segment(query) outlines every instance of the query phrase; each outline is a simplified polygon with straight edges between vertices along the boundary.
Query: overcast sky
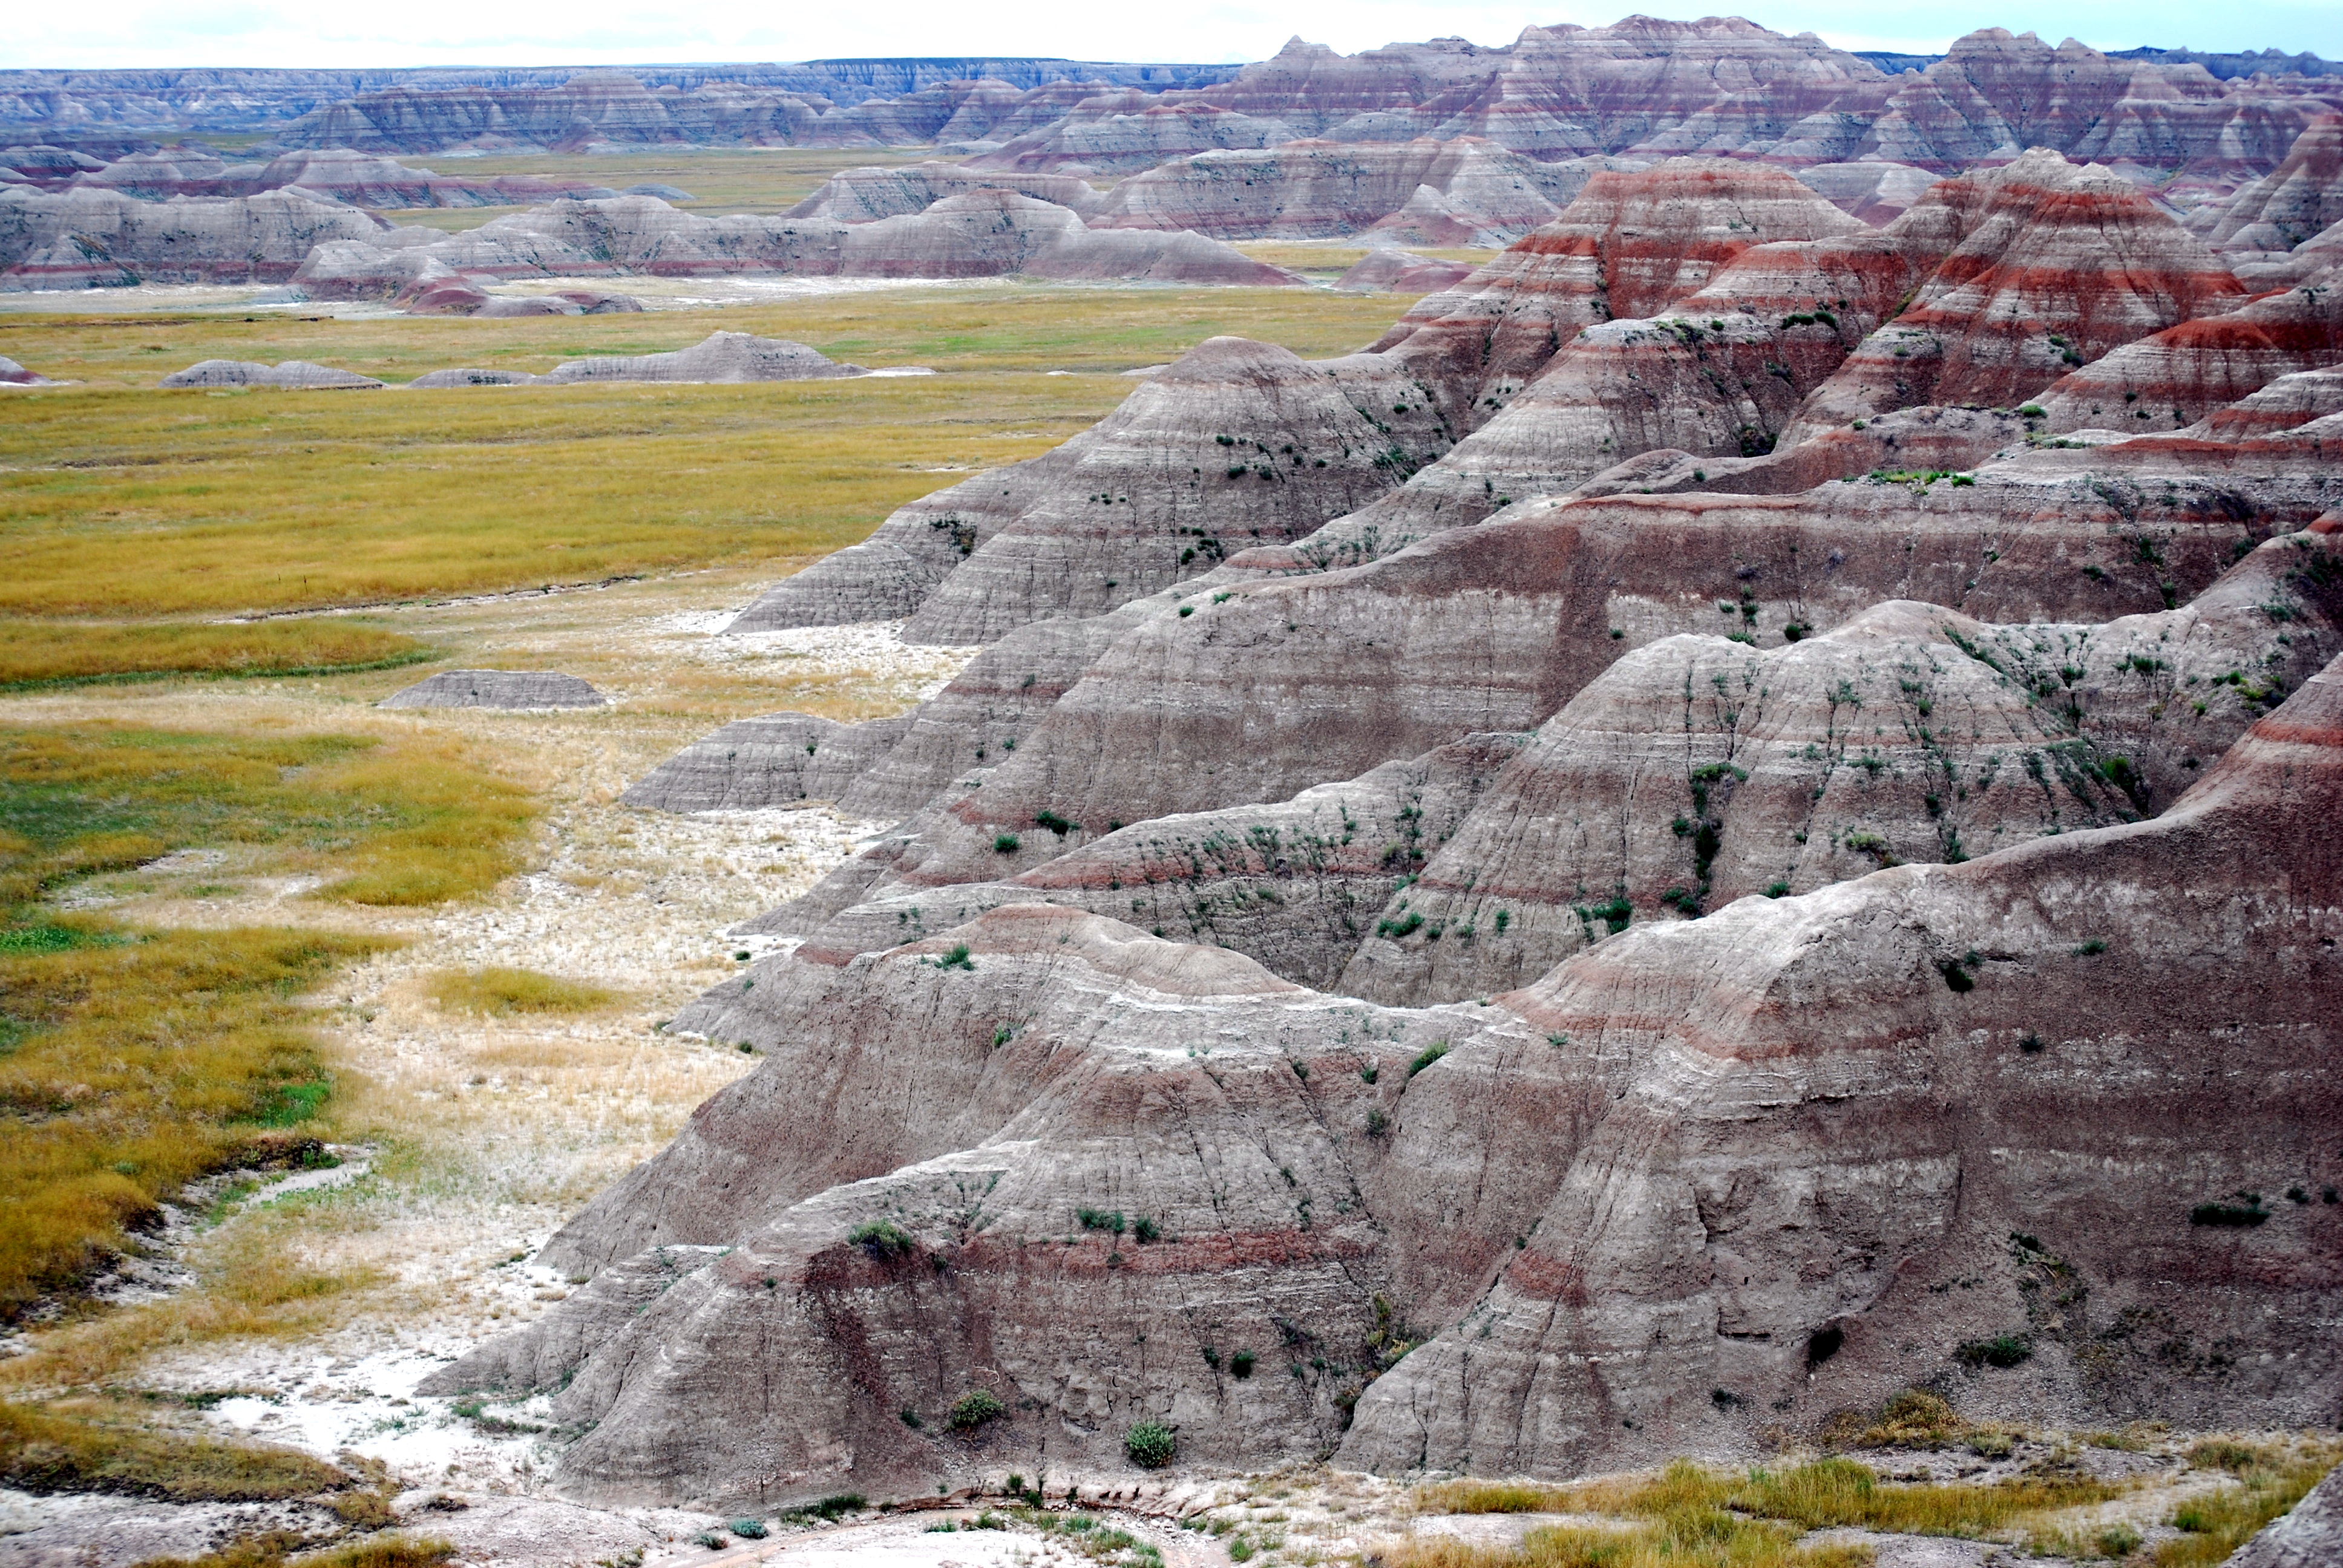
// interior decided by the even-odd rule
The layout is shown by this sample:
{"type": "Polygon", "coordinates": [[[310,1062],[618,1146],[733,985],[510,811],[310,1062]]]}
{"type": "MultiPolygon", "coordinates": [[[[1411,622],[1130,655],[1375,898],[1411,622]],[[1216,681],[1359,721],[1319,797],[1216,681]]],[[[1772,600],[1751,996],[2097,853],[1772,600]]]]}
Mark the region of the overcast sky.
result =
{"type": "MultiPolygon", "coordinates": [[[[1265,57],[1294,34],[1348,51],[1451,34],[1492,45],[1511,41],[1525,24],[1608,24],[1626,10],[1568,0],[1528,9],[1475,0],[1202,0],[1188,5],[1098,5],[1095,0],[1036,0],[1001,9],[954,0],[895,0],[884,5],[776,5],[770,0],[701,0],[679,11],[630,0],[504,0],[488,6],[369,5],[343,7],[255,0],[117,0],[95,11],[16,0],[0,34],[0,65],[12,67],[387,65],[752,61],[874,55],[1048,55],[1092,59],[1224,62],[1265,57]]],[[[2142,44],[2225,50],[2276,48],[2343,57],[2343,0],[2260,0],[2209,6],[2199,0],[1765,0],[1735,9],[1781,31],[1814,30],[1840,46],[1936,52],[1958,34],[1990,25],[2115,49],[2142,44]]],[[[1654,15],[1694,15],[1692,6],[1654,7],[1654,15]]]]}

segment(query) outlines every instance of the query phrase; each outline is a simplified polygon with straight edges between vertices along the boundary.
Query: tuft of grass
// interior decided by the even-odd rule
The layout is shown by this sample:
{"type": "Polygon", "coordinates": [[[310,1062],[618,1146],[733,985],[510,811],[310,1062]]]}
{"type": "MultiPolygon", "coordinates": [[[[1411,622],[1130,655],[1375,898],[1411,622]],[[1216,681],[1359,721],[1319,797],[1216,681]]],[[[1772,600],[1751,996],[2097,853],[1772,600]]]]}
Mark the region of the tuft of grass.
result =
{"type": "Polygon", "coordinates": [[[1413,1497],[1414,1508],[1421,1513],[1439,1514],[1493,1514],[1560,1511],[1569,1506],[1569,1494],[1564,1489],[1520,1481],[1487,1481],[1463,1479],[1420,1486],[1413,1497]]]}
{"type": "Polygon", "coordinates": [[[131,1423],[89,1401],[45,1406],[0,1402],[0,1483],[31,1493],[105,1493],[179,1503],[281,1501],[347,1487],[353,1478],[327,1462],[289,1449],[181,1434],[131,1423]]]}
{"type": "Polygon", "coordinates": [[[616,993],[603,988],[523,969],[491,966],[475,970],[438,971],[427,984],[427,992],[441,1008],[484,1016],[590,1012],[608,1006],[616,1000],[616,993]]]}
{"type": "Polygon", "coordinates": [[[2157,1568],[2207,1568],[2222,1563],[2263,1527],[2289,1512],[2343,1457],[2343,1446],[2331,1442],[2247,1444],[2227,1440],[2211,1440],[2193,1446],[2188,1461],[2197,1468],[2223,1470],[2237,1477],[2242,1486],[2201,1494],[2177,1506],[2168,1522],[2183,1533],[2158,1545],[2151,1560],[2157,1568]]]}
{"type": "Polygon", "coordinates": [[[455,1554],[453,1544],[441,1540],[378,1535],[342,1543],[324,1550],[292,1555],[304,1544],[302,1536],[287,1532],[272,1532],[241,1538],[218,1550],[196,1558],[152,1558],[135,1564],[134,1568],[431,1568],[447,1563],[455,1554]]]}
{"type": "Polygon", "coordinates": [[[0,621],[0,692],[95,683],[157,679],[174,677],[246,678],[312,676],[377,669],[420,662],[433,657],[432,649],[405,634],[339,620],[282,619],[236,625],[172,623],[118,625],[63,624],[25,620],[0,621]]]}
{"type": "Polygon", "coordinates": [[[974,1389],[967,1392],[950,1409],[949,1422],[955,1430],[970,1431],[979,1428],[1006,1413],[1006,1405],[987,1390],[974,1389]]]}

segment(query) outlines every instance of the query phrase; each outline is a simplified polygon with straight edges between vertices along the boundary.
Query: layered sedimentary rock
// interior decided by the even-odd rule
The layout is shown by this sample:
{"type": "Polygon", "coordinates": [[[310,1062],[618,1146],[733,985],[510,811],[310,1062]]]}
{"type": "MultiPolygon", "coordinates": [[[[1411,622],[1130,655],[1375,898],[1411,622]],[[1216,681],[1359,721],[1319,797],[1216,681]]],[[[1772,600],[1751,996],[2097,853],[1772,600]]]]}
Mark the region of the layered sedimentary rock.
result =
{"type": "Polygon", "coordinates": [[[2314,282],[2262,297],[2224,314],[2193,319],[2127,345],[2055,382],[2037,400],[2054,431],[2094,427],[2141,431],[2183,427],[2250,395],[2277,377],[2343,363],[2343,287],[2314,282]]]}
{"type": "Polygon", "coordinates": [[[1798,180],[1860,220],[1875,226],[1884,226],[1904,213],[1941,177],[1936,173],[1886,161],[1813,165],[1794,171],[1798,180]]]}
{"type": "Polygon", "coordinates": [[[554,384],[598,381],[644,381],[731,383],[848,377],[865,373],[861,367],[834,362],[807,346],[787,340],[762,338],[747,333],[718,331],[689,349],[637,357],[596,357],[563,362],[544,377],[554,384]]]}
{"type": "Polygon", "coordinates": [[[282,283],[290,280],[314,247],[331,241],[381,241],[390,227],[363,211],[284,190],[239,198],[186,198],[156,203],[117,193],[78,188],[52,195],[22,187],[0,188],[0,291],[112,286],[139,282],[282,283]]]}
{"type": "Polygon", "coordinates": [[[834,176],[784,216],[792,218],[827,218],[851,223],[922,213],[940,200],[984,189],[1007,189],[1064,207],[1094,223],[1108,206],[1106,196],[1082,179],[1071,176],[979,172],[940,160],[907,165],[850,169],[834,176]]]}
{"type": "Polygon", "coordinates": [[[47,378],[28,369],[12,358],[0,356],[0,385],[25,387],[53,385],[47,378]]]}
{"type": "Polygon", "coordinates": [[[1544,165],[1479,138],[1428,139],[1370,147],[1305,139],[1259,152],[1212,152],[1179,159],[1122,181],[1111,191],[1096,223],[1102,226],[1187,229],[1225,239],[1332,237],[1368,231],[1406,208],[1427,188],[1437,197],[1440,211],[1464,236],[1434,238],[1434,244],[1507,244],[1558,216],[1593,176],[1623,161],[1599,158],[1544,165]]]}
{"type": "Polygon", "coordinates": [[[2287,252],[2323,230],[2343,221],[2343,113],[2321,116],[2302,132],[2278,169],[2241,189],[2218,210],[2217,220],[2203,226],[2191,223],[2215,246],[2235,251],[2287,252]]]}
{"type": "Polygon", "coordinates": [[[609,196],[617,193],[583,183],[510,175],[481,182],[408,168],[391,158],[344,147],[287,152],[263,163],[230,164],[205,150],[184,146],[150,153],[133,153],[96,169],[74,172],[68,181],[52,183],[52,188],[92,188],[161,202],[178,196],[236,196],[295,187],[314,197],[365,206],[395,208],[521,205],[568,196],[609,196]]]}
{"type": "Polygon", "coordinates": [[[762,809],[809,799],[835,799],[900,740],[911,721],[908,715],[847,725],[809,715],[785,713],[735,721],[710,734],[632,785],[620,799],[624,804],[670,811],[762,809]]]}
{"type": "Polygon", "coordinates": [[[377,706],[387,709],[442,709],[483,708],[504,709],[580,709],[605,706],[608,699],[584,679],[558,672],[463,669],[438,672],[383,699],[377,706]]]}
{"type": "Polygon", "coordinates": [[[386,382],[307,361],[288,360],[277,365],[209,358],[163,377],[156,385],[164,388],[256,387],[283,389],[380,389],[386,382]]]}
{"type": "Polygon", "coordinates": [[[650,196],[564,202],[492,220],[479,228],[394,249],[354,245],[321,246],[294,280],[319,297],[390,298],[442,277],[788,275],[944,278],[1021,274],[1063,279],[1119,279],[1285,286],[1300,282],[1294,275],[1251,260],[1227,246],[1193,235],[1090,230],[1068,209],[1006,191],[980,190],[940,200],[920,213],[850,225],[834,219],[740,216],[710,218],[679,212],[650,196]]]}
{"type": "Polygon", "coordinates": [[[1936,607],[1906,602],[1874,608],[1825,635],[1761,653],[1714,636],[1671,638],[1623,658],[1550,720],[1420,875],[1377,918],[1334,990],[1383,1002],[1419,1003],[1490,994],[1530,982],[1619,923],[1694,914],[1750,895],[1800,895],[1887,864],[1962,860],[2036,837],[2150,816],[2183,794],[2252,722],[2343,649],[2343,557],[2323,537],[2296,536],[2266,544],[2187,607],[2105,622],[1990,627],[1936,607]]]}
{"type": "Polygon", "coordinates": [[[562,1480],[604,1498],[766,1505],[857,1485],[923,1489],[951,1452],[933,1419],[972,1386],[1008,1407],[984,1438],[987,1462],[1083,1470],[1115,1465],[1121,1431],[1141,1418],[1174,1425],[1182,1464],[1245,1466],[1332,1447],[1342,1464],[1565,1474],[1747,1444],[1758,1418],[1801,1427],[1917,1381],[1997,1377],[1993,1397],[2068,1420],[2146,1410],[2199,1424],[2324,1422],[2336,1417],[2336,1350],[2310,1326],[2343,1288],[2331,1207],[2251,1203],[2263,1223],[2191,1224],[2190,1214],[2343,1175],[2326,1133],[2343,1109],[2332,1020],[2343,1014],[2332,913],[2343,858],[2321,828],[2343,804],[2343,670],[2330,668],[2257,724],[2192,790],[2156,819],[2039,839],[1957,866],[1896,867],[1801,897],[1744,900],[1701,920],[1633,927],[1491,1005],[1400,1010],[1282,983],[1237,954],[1164,942],[1081,910],[1012,907],[840,968],[777,958],[713,991],[677,1023],[775,1058],[705,1105],[676,1142],[564,1228],[546,1260],[613,1280],[434,1378],[430,1390],[542,1388],[587,1435],[563,1456],[562,1480]],[[2013,1372],[1963,1371],[1963,1343],[2016,1334],[2032,1358],[2013,1372]],[[750,1406],[709,1396],[749,1369],[784,1396],[750,1406]]]}
{"type": "Polygon", "coordinates": [[[1420,256],[1404,250],[1381,247],[1371,252],[1344,272],[1335,284],[1336,289],[1346,292],[1390,292],[1420,295],[1450,289],[1463,282],[1475,270],[1471,265],[1420,256]]]}
{"type": "Polygon", "coordinates": [[[899,509],[870,538],[779,584],[734,622],[736,631],[910,616],[907,638],[951,645],[990,641],[1027,622],[1063,614],[1094,615],[1211,570],[1230,555],[1262,542],[1291,542],[1391,488],[1447,445],[1446,429],[1425,390],[1393,363],[1363,356],[1312,366],[1282,348],[1235,338],[1212,338],[1140,386],[1111,417],[1041,457],[964,481],[899,509]]]}
{"type": "Polygon", "coordinates": [[[654,89],[627,71],[587,71],[554,85],[423,87],[395,85],[317,108],[276,132],[277,141],[290,147],[349,147],[370,152],[427,152],[470,145],[535,146],[559,150],[598,141],[625,144],[717,140],[750,145],[791,141],[819,117],[826,100],[716,82],[692,90],[654,89]]]}
{"type": "Polygon", "coordinates": [[[1860,418],[1926,403],[2016,406],[2073,367],[2175,324],[2242,304],[2246,289],[2207,250],[2127,182],[2092,166],[2075,166],[2051,152],[2036,150],[1996,174],[1965,176],[1931,194],[1947,215],[1973,203],[1980,213],[1902,313],[1865,338],[1835,376],[1808,399],[1785,437],[1792,441],[1860,418]]]}

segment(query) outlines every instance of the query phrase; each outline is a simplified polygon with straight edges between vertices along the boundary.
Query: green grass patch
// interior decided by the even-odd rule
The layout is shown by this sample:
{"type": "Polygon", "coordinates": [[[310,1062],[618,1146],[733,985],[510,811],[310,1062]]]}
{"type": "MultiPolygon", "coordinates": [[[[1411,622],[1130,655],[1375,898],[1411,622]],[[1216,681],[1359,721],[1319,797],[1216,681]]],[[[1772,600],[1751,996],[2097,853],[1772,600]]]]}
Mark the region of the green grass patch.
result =
{"type": "Polygon", "coordinates": [[[2182,1534],[2158,1544],[2151,1560],[2157,1568],[2207,1568],[2222,1563],[2262,1528],[2290,1511],[2343,1457],[2343,1447],[2330,1442],[2254,1444],[2218,1440],[2197,1444],[2188,1458],[2197,1468],[2223,1470],[2237,1477],[2242,1485],[2201,1495],[2177,1506],[2169,1521],[2182,1534]]]}
{"type": "Polygon", "coordinates": [[[332,1082],[297,999],[337,967],[382,945],[375,940],[285,930],[139,930],[45,909],[41,898],[90,874],[128,870],[183,847],[243,845],[278,866],[329,875],[324,896],[374,904],[420,904],[485,889],[516,867],[534,804],[527,793],[428,738],[387,744],[351,736],[243,737],[91,724],[55,730],[0,729],[0,1321],[79,1284],[192,1178],[272,1157],[284,1134],[324,1113],[332,1082]]]}
{"type": "Polygon", "coordinates": [[[163,1431],[90,1400],[45,1406],[0,1402],[0,1483],[35,1493],[108,1493],[179,1503],[283,1501],[346,1487],[352,1478],[331,1464],[293,1450],[163,1431]]]}
{"type": "Polygon", "coordinates": [[[289,677],[347,673],[420,662],[433,656],[431,648],[404,634],[344,621],[287,619],[236,625],[167,623],[132,625],[65,624],[22,620],[0,622],[0,692],[85,684],[186,677],[234,678],[289,677]]]}
{"type": "Polygon", "coordinates": [[[439,971],[427,982],[427,993],[442,1008],[485,1016],[589,1012],[609,1005],[618,994],[603,988],[522,969],[492,966],[476,970],[439,971]]]}

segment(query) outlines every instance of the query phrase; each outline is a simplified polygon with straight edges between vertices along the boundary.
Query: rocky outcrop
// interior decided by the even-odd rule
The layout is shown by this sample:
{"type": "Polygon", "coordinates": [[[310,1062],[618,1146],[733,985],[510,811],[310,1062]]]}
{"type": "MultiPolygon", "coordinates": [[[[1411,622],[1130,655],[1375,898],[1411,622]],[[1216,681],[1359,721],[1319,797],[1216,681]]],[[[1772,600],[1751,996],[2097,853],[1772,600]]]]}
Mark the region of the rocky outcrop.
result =
{"type": "Polygon", "coordinates": [[[1790,442],[1861,418],[1927,403],[2018,406],[2073,367],[2090,364],[2113,349],[2177,324],[2241,304],[2247,291],[2208,252],[2130,184],[2100,168],[2072,166],[2054,153],[2037,151],[1993,174],[1965,176],[1932,192],[1931,206],[1949,217],[1972,206],[1978,214],[1903,313],[1865,338],[1838,372],[1811,396],[1783,437],[1790,442]]]}
{"type": "Polygon", "coordinates": [[[2314,283],[2264,296],[2227,313],[2187,321],[2116,349],[2100,359],[2057,380],[2037,399],[2050,429],[2111,428],[2134,432],[2186,427],[2283,376],[2343,364],[2343,288],[2314,283]]]}
{"type": "Polygon", "coordinates": [[[266,387],[282,389],[380,389],[386,382],[306,361],[287,360],[272,367],[264,363],[210,358],[163,377],[156,386],[166,388],[209,387],[266,387]]]}
{"type": "Polygon", "coordinates": [[[1470,265],[1416,255],[1401,249],[1381,248],[1372,251],[1342,274],[1334,286],[1342,292],[1387,292],[1420,295],[1450,289],[1463,282],[1474,269],[1470,265]]]}
{"type": "Polygon", "coordinates": [[[2251,288],[2265,290],[2287,286],[2316,277],[2331,268],[2343,266],[2343,222],[2337,223],[2288,253],[2273,255],[2229,252],[2236,275],[2251,288]]]}
{"type": "Polygon", "coordinates": [[[28,369],[12,358],[0,356],[0,385],[17,387],[34,387],[54,385],[48,378],[28,369]]]}
{"type": "Polygon", "coordinates": [[[2329,1022],[2343,997],[2327,929],[2343,862],[2318,829],[2343,802],[2343,668],[2309,679],[2159,818],[2031,841],[1964,864],[1896,867],[1801,897],[1744,900],[1701,920],[1632,927],[1490,1005],[1411,1010],[1344,1001],[1278,980],[1237,954],[1159,940],[1082,910],[1015,906],[840,968],[772,958],[689,1009],[677,1025],[774,1057],[703,1107],[676,1142],[564,1228],[545,1259],[615,1280],[435,1377],[434,1392],[483,1386],[553,1391],[557,1418],[588,1430],[561,1460],[566,1485],[607,1499],[766,1506],[856,1484],[920,1488],[947,1459],[936,1416],[973,1386],[1008,1407],[979,1437],[988,1462],[1105,1468],[1135,1420],[1174,1424],[1183,1465],[1248,1465],[1333,1445],[1342,1464],[1566,1474],[1746,1443],[1750,1408],[1798,1428],[1919,1380],[1999,1379],[1991,1395],[2066,1420],[2148,1409],[2202,1425],[2331,1421],[2335,1352],[2308,1326],[2337,1290],[2330,1210],[2240,1198],[2334,1181],[2326,1131],[2343,1107],[2329,1022]],[[2005,1334],[2027,1347],[2019,1371],[1968,1368],[1961,1346],[2005,1334]],[[749,1369],[787,1396],[745,1408],[706,1396],[749,1369]],[[2263,1222],[2190,1223],[2226,1204],[2263,1222]]]}
{"type": "Polygon", "coordinates": [[[1423,244],[1501,246],[1557,217],[1593,176],[1622,160],[1587,159],[1544,165],[1476,137],[1440,141],[1427,137],[1396,145],[1364,146],[1307,139],[1257,152],[1215,151],[1179,159],[1127,179],[1113,187],[1096,223],[1101,226],[1192,230],[1222,239],[1332,237],[1370,231],[1413,206],[1427,189],[1449,231],[1423,244]]]}
{"type": "Polygon", "coordinates": [[[852,377],[868,373],[861,367],[834,362],[807,346],[787,340],[762,338],[747,333],[719,331],[688,349],[635,357],[596,357],[562,362],[542,378],[556,385],[592,382],[738,383],[852,377]]]}
{"type": "Polygon", "coordinates": [[[394,298],[424,284],[460,276],[484,278],[725,276],[748,274],[938,278],[1025,275],[1063,279],[1112,279],[1286,286],[1302,280],[1197,235],[1089,230],[1071,211],[1007,191],[980,190],[939,201],[920,213],[860,223],[744,215],[712,218],[677,211],[653,197],[562,202],[496,219],[473,230],[387,249],[378,245],[321,246],[294,280],[319,297],[394,298]]]}
{"type": "Polygon", "coordinates": [[[2265,1527],[2226,1561],[2225,1568],[2318,1568],[2322,1564],[2343,1559],[2343,1471],[2333,1471],[2291,1511],[2265,1527]]]}
{"type": "Polygon", "coordinates": [[[409,388],[426,390],[467,387],[501,387],[543,385],[544,378],[530,373],[467,367],[432,371],[417,377],[405,385],[409,388]]]}
{"type": "Polygon", "coordinates": [[[809,799],[834,800],[897,744],[910,723],[909,715],[848,725],[806,714],[784,713],[735,721],[721,728],[639,779],[621,796],[622,804],[676,812],[763,809],[809,799]]]}
{"type": "Polygon", "coordinates": [[[396,693],[376,705],[387,709],[538,709],[593,708],[607,705],[608,699],[581,678],[556,672],[461,669],[438,672],[396,693]]]}
{"type": "Polygon", "coordinates": [[[1084,180],[1072,176],[981,172],[940,160],[906,165],[848,169],[834,176],[784,216],[792,218],[825,218],[851,223],[922,213],[940,200],[988,189],[1006,189],[1063,207],[1094,224],[1108,206],[1108,197],[1084,180]]]}
{"type": "Polygon", "coordinates": [[[1797,180],[1865,224],[1883,227],[1899,216],[1936,183],[1938,174],[1882,160],[1812,166],[1793,170],[1797,180]]]}
{"type": "Polygon", "coordinates": [[[304,149],[281,154],[265,163],[229,164],[207,150],[183,146],[149,153],[134,153],[96,169],[75,172],[67,182],[52,182],[52,188],[86,188],[109,191],[156,202],[181,196],[237,196],[296,187],[312,198],[368,207],[406,208],[523,205],[565,196],[609,196],[617,193],[580,182],[509,175],[481,182],[410,168],[391,158],[347,148],[304,149]]]}
{"type": "Polygon", "coordinates": [[[237,198],[186,198],[156,203],[117,193],[78,188],[52,195],[23,187],[0,187],[0,291],[115,286],[144,281],[164,283],[286,283],[316,246],[332,241],[381,241],[389,226],[362,211],[286,190],[237,198]]]}
{"type": "Polygon", "coordinates": [[[912,640],[961,645],[990,641],[1024,623],[1061,615],[1095,615],[1211,571],[1230,555],[1257,544],[1292,542],[1390,489],[1445,446],[1445,431],[1423,388],[1389,361],[1363,356],[1314,366],[1274,347],[1226,337],[1209,340],[1138,387],[1111,417],[1040,458],[956,485],[899,509],[869,538],[777,585],[732,624],[737,631],[911,616],[904,634],[912,640]]]}
{"type": "Polygon", "coordinates": [[[597,142],[628,145],[716,141],[750,146],[795,141],[830,105],[820,98],[714,82],[689,91],[647,86],[634,73],[586,70],[553,85],[420,87],[397,85],[321,106],[276,131],[276,140],[287,147],[347,147],[376,153],[421,153],[472,146],[569,150],[597,142]]]}
{"type": "Polygon", "coordinates": [[[1800,895],[1888,864],[1962,860],[2036,837],[2147,817],[2177,799],[2260,716],[2343,649],[2343,558],[2322,535],[2268,542],[2187,607],[2088,624],[1984,625],[1936,607],[1899,601],[1865,611],[1830,632],[1762,653],[1711,635],[1674,637],[1622,658],[1547,723],[1408,888],[1379,913],[1334,991],[1412,1005],[1485,995],[1529,983],[1616,925],[1694,915],[1745,897],[1800,895]]]}
{"type": "Polygon", "coordinates": [[[2324,115],[2305,128],[2278,168],[2245,187],[2218,209],[2215,222],[2190,225],[2217,247],[2241,252],[2285,252],[2343,220],[2343,114],[2324,115]]]}

